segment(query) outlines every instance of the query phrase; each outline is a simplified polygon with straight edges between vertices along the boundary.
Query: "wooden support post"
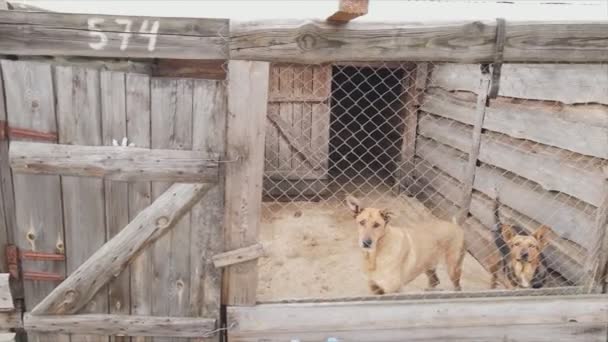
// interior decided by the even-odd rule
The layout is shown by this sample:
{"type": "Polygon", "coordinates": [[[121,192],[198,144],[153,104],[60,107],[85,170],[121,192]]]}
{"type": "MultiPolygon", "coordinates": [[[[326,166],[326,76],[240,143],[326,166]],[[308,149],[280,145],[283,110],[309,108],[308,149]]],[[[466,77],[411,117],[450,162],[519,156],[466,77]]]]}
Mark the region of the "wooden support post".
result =
{"type": "Polygon", "coordinates": [[[152,149],[132,147],[70,145],[27,142],[11,142],[9,154],[13,171],[17,173],[38,174],[58,174],[66,176],[100,177],[108,180],[123,181],[160,181],[217,183],[219,177],[218,170],[218,161],[219,157],[216,153],[211,155],[203,151],[196,151],[152,149]]]}
{"type": "Polygon", "coordinates": [[[329,17],[327,19],[328,22],[337,23],[346,23],[356,18],[364,15],[368,13],[369,0],[339,0],[339,10],[329,17]]]}
{"type": "Polygon", "coordinates": [[[170,188],[147,208],[140,213],[124,228],[90,257],[31,311],[34,315],[53,314],[73,314],[77,312],[111,279],[122,271],[141,250],[168,232],[190,208],[202,198],[214,185],[210,184],[175,184],[170,188]]]}
{"type": "MultiPolygon", "coordinates": [[[[227,145],[226,150],[227,160],[239,160],[234,163],[226,163],[225,179],[225,251],[249,246],[257,242],[261,215],[262,185],[263,180],[265,135],[268,94],[269,70],[269,63],[262,62],[230,61],[229,65],[228,78],[229,82],[228,89],[227,145]]],[[[256,301],[257,277],[257,261],[253,260],[229,267],[225,274],[223,302],[230,305],[253,305],[256,301]]]]}
{"type": "Polygon", "coordinates": [[[488,95],[491,81],[489,72],[482,73],[478,94],[476,108],[474,125],[472,135],[472,141],[469,153],[468,162],[465,171],[463,181],[464,186],[463,191],[463,197],[460,206],[461,210],[457,218],[459,223],[463,223],[468,214],[472,198],[475,175],[480,148],[483,124],[485,116],[488,100],[488,95]]]}
{"type": "Polygon", "coordinates": [[[24,328],[28,331],[69,334],[124,336],[139,336],[199,338],[208,336],[215,328],[216,319],[192,317],[173,317],[101,314],[55,315],[48,315],[40,316],[27,313],[24,317],[24,328]]]}
{"type": "Polygon", "coordinates": [[[605,177],[604,182],[604,198],[601,204],[597,208],[594,223],[594,237],[592,241],[592,246],[589,251],[585,264],[585,274],[590,276],[589,282],[593,285],[597,285],[604,292],[606,292],[607,275],[608,265],[608,234],[605,233],[608,228],[608,166],[604,166],[602,169],[605,177]]]}
{"type": "Polygon", "coordinates": [[[398,169],[398,175],[395,181],[399,193],[402,187],[408,196],[414,196],[411,186],[414,182],[412,175],[415,166],[414,164],[415,148],[418,120],[418,113],[422,100],[426,86],[430,67],[429,63],[418,63],[414,71],[404,77],[402,81],[402,92],[400,98],[404,105],[404,130],[402,136],[402,140],[400,160],[400,165],[397,165],[398,169]]]}

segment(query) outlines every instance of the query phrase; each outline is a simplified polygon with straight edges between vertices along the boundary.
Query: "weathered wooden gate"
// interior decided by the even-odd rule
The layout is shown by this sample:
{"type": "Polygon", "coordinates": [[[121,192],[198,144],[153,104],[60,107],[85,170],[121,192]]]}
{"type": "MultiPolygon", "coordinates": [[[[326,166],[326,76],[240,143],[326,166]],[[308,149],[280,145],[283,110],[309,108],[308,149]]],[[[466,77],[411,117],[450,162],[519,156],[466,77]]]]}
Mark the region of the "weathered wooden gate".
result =
{"type": "MultiPolygon", "coordinates": [[[[142,74],[101,70],[88,66],[66,66],[35,62],[2,60],[1,64],[6,102],[7,134],[10,139],[10,162],[13,173],[18,247],[20,251],[26,314],[23,324],[30,337],[41,341],[102,340],[108,336],[148,336],[158,338],[203,338],[217,341],[220,331],[220,308],[222,297],[222,267],[254,259],[260,253],[255,236],[242,236],[243,229],[250,235],[249,219],[242,215],[254,215],[260,204],[263,156],[248,146],[263,145],[263,119],[252,119],[251,115],[265,116],[268,78],[268,63],[231,62],[230,75],[234,81],[152,77],[142,74]],[[135,146],[114,146],[124,136],[135,146]],[[245,254],[222,251],[246,246],[245,254]],[[224,221],[237,230],[224,229],[224,221]]],[[[226,277],[255,277],[255,261],[240,264],[238,272],[226,272],[226,277]]],[[[225,302],[236,303],[243,296],[237,286],[224,289],[225,302]]]]}

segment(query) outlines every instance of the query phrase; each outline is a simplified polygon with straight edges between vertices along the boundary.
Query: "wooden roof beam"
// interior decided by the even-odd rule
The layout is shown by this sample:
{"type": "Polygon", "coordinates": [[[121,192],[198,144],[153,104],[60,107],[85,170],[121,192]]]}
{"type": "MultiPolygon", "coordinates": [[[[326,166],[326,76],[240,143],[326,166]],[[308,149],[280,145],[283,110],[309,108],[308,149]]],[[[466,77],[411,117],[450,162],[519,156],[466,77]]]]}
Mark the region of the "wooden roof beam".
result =
{"type": "Polygon", "coordinates": [[[346,23],[356,18],[364,15],[368,13],[369,0],[339,0],[339,10],[325,20],[329,22],[334,23],[346,23]]]}

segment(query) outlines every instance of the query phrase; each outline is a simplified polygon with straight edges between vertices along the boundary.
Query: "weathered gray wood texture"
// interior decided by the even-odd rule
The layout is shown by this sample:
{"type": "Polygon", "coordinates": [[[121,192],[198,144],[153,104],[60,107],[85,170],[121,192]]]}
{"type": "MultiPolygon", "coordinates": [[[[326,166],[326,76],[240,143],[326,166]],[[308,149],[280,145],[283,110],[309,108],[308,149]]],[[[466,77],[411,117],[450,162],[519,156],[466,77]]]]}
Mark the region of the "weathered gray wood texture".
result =
{"type": "MultiPolygon", "coordinates": [[[[67,176],[96,177],[117,181],[167,181],[216,183],[218,179],[218,161],[219,155],[204,152],[173,150],[149,149],[133,147],[113,147],[111,137],[103,141],[109,140],[109,146],[98,146],[70,145],[16,142],[11,144],[11,166],[14,172],[21,173],[46,174],[57,174],[67,176]]],[[[112,135],[126,136],[126,132],[112,135]]],[[[111,122],[110,119],[103,122],[111,122]]]]}
{"type": "MultiPolygon", "coordinates": [[[[59,176],[20,175],[15,173],[13,180],[14,184],[16,225],[14,229],[15,242],[19,249],[50,253],[65,254],[64,229],[61,198],[61,185],[59,176]]],[[[57,132],[53,78],[51,66],[47,64],[3,60],[1,63],[3,79],[10,80],[4,84],[8,122],[10,126],[50,133],[57,132]]],[[[25,308],[31,309],[50,293],[57,283],[45,281],[25,280],[24,285],[25,308]]],[[[33,261],[23,260],[22,271],[47,272],[65,276],[67,263],[59,261],[33,261]]],[[[28,339],[38,342],[68,342],[68,335],[42,334],[30,333],[28,339]]]]}
{"type": "Polygon", "coordinates": [[[319,194],[327,177],[329,146],[329,103],[331,95],[331,65],[309,65],[277,64],[271,66],[270,71],[267,120],[265,144],[265,180],[264,185],[267,194],[274,196],[309,194],[307,195],[319,194]],[[298,184],[305,184],[300,193],[298,184]]]}
{"type": "MultiPolygon", "coordinates": [[[[95,281],[74,292],[68,280],[55,290],[78,294],[68,298],[49,297],[34,313],[39,313],[53,307],[53,312],[171,317],[193,317],[192,324],[204,318],[211,326],[219,318],[222,270],[213,266],[212,256],[224,252],[223,219],[224,192],[218,160],[224,153],[227,106],[227,92],[223,81],[151,78],[146,75],[101,70],[89,67],[57,66],[41,63],[2,61],[2,73],[10,76],[10,84],[6,84],[8,116],[12,127],[26,128],[58,135],[61,146],[46,142],[13,140],[14,151],[28,147],[47,149],[50,154],[64,149],[65,162],[83,161],[78,172],[69,172],[64,176],[18,173],[20,166],[15,165],[15,181],[18,246],[24,250],[66,254],[66,261],[23,261],[27,270],[52,272],[63,275],[78,272],[85,261],[109,239],[120,237],[144,209],[171,184],[158,182],[152,187],[150,181],[184,181],[198,183],[206,179],[201,165],[212,159],[213,176],[207,180],[214,183],[207,196],[179,221],[174,229],[155,245],[129,257],[132,264],[118,258],[103,272],[103,262],[94,262],[95,267],[84,267],[100,277],[84,277],[78,281],[95,281]],[[139,171],[131,172],[125,160],[171,164],[172,175],[161,176],[150,164],[147,168],[157,175],[150,177],[139,171]],[[110,147],[113,138],[120,142],[124,136],[137,147],[110,147]],[[118,155],[125,157],[119,166],[114,164],[118,155]],[[74,175],[102,176],[106,179],[78,177],[74,175]],[[179,166],[175,156],[191,166],[179,166]],[[63,244],[64,226],[69,243],[63,244]],[[170,150],[154,149],[165,146],[170,150]]],[[[26,308],[31,311],[59,282],[26,281],[26,308]]],[[[45,342],[63,342],[68,336],[49,333],[42,335],[32,332],[29,337],[45,342]]],[[[78,335],[82,330],[75,329],[73,339],[101,340],[106,337],[78,335]]],[[[136,335],[134,341],[151,340],[149,336],[136,335]]],[[[41,173],[61,171],[51,166],[41,173]]],[[[126,341],[130,339],[113,336],[112,341],[126,341]]],[[[204,339],[211,341],[218,339],[218,333],[204,339]]],[[[179,202],[172,198],[166,209],[179,202]]],[[[167,337],[169,333],[161,333],[159,339],[167,337]]],[[[120,249],[129,255],[128,246],[120,249]]],[[[47,161],[34,162],[39,167],[47,161]]]]}
{"type": "MultiPolygon", "coordinates": [[[[8,140],[1,136],[0,141],[0,244],[3,246],[7,244],[14,244],[14,238],[13,234],[16,227],[15,206],[15,202],[13,190],[13,183],[11,171],[8,159],[8,140]]],[[[5,103],[4,88],[1,67],[0,69],[0,125],[4,125],[7,121],[7,116],[5,103]]],[[[5,253],[0,253],[0,272],[8,272],[5,253]]],[[[3,132],[0,136],[5,134],[4,127],[0,127],[3,132]]]]}
{"type": "Polygon", "coordinates": [[[228,19],[198,19],[118,16],[37,12],[1,11],[0,16],[0,50],[5,54],[30,55],[61,55],[105,57],[169,58],[192,59],[226,59],[228,55],[228,44],[226,38],[228,34],[228,19]]]}
{"type": "Polygon", "coordinates": [[[179,318],[171,317],[138,316],[103,314],[54,315],[34,315],[27,313],[24,319],[24,326],[27,331],[41,332],[68,333],[73,334],[94,333],[100,335],[109,335],[115,338],[123,338],[127,336],[153,336],[176,337],[204,337],[214,329],[216,321],[212,319],[183,317],[179,318]]]}
{"type": "Polygon", "coordinates": [[[426,302],[414,301],[381,301],[287,304],[269,304],[252,307],[228,307],[228,325],[235,321],[236,327],[228,332],[231,341],[282,341],[288,340],[315,341],[334,337],[340,340],[373,341],[427,341],[431,340],[486,341],[504,340],[513,341],[605,341],[608,303],[604,295],[588,296],[458,299],[426,302]]]}
{"type": "MultiPolygon", "coordinates": [[[[225,184],[225,250],[231,250],[248,246],[257,243],[259,225],[261,221],[262,183],[264,168],[264,143],[268,95],[269,64],[264,62],[254,62],[234,61],[229,63],[227,134],[226,156],[229,161],[233,160],[238,162],[226,163],[225,184]]],[[[256,260],[230,266],[226,271],[224,279],[223,299],[226,304],[235,305],[254,305],[256,300],[258,273],[256,260]]]]}
{"type": "MultiPolygon", "coordinates": [[[[496,21],[433,22],[417,23],[380,23],[354,22],[338,27],[323,21],[279,19],[253,22],[230,21],[230,59],[238,59],[283,62],[318,63],[336,61],[418,61],[489,62],[494,61],[496,29],[496,21]]],[[[504,49],[504,60],[510,62],[593,62],[606,61],[608,48],[608,24],[604,22],[584,23],[560,22],[520,22],[508,22],[506,30],[506,41],[504,49]]]]}
{"type": "MultiPolygon", "coordinates": [[[[545,252],[551,267],[572,283],[583,285],[590,280],[589,255],[596,255],[598,222],[597,207],[601,206],[606,196],[602,168],[608,164],[608,107],[605,103],[606,74],[600,65],[507,65],[503,70],[499,98],[492,100],[487,108],[481,136],[471,202],[467,209],[473,216],[466,220],[469,251],[479,258],[492,258],[492,252],[479,252],[486,246],[493,244],[491,229],[495,223],[493,212],[494,202],[499,195],[501,204],[499,211],[503,220],[520,225],[530,233],[543,224],[552,228],[549,246],[545,252]]],[[[471,126],[475,124],[475,97],[481,76],[479,65],[462,65],[448,64],[434,66],[419,115],[416,145],[416,189],[424,189],[429,205],[451,210],[446,202],[461,206],[462,184],[466,179],[466,167],[471,147],[474,143],[471,126]]],[[[486,267],[492,263],[480,260],[486,267]]]]}

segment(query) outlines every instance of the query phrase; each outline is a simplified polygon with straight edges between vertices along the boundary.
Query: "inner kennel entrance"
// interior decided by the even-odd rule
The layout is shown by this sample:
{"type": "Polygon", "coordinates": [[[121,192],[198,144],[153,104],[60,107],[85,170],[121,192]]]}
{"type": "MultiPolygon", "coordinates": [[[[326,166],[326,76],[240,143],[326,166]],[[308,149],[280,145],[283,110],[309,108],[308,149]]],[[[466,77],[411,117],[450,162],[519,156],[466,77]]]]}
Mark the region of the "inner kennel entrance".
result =
{"type": "MultiPolygon", "coordinates": [[[[265,181],[262,223],[260,229],[260,239],[265,246],[266,255],[259,260],[258,300],[262,302],[289,299],[355,297],[370,295],[363,269],[352,216],[344,204],[345,197],[351,193],[370,205],[386,208],[396,213],[395,224],[403,225],[433,218],[426,206],[414,197],[408,197],[399,185],[405,177],[403,154],[407,110],[414,95],[411,90],[415,64],[378,63],[363,65],[340,64],[307,66],[297,65],[271,65],[265,161],[265,181]]],[[[467,254],[462,285],[471,290],[486,290],[490,281],[489,273],[472,257],[467,254]]],[[[404,290],[410,292],[421,292],[427,287],[427,280],[423,274],[404,290]]],[[[451,290],[451,284],[444,270],[439,268],[440,290],[451,290]]]]}

